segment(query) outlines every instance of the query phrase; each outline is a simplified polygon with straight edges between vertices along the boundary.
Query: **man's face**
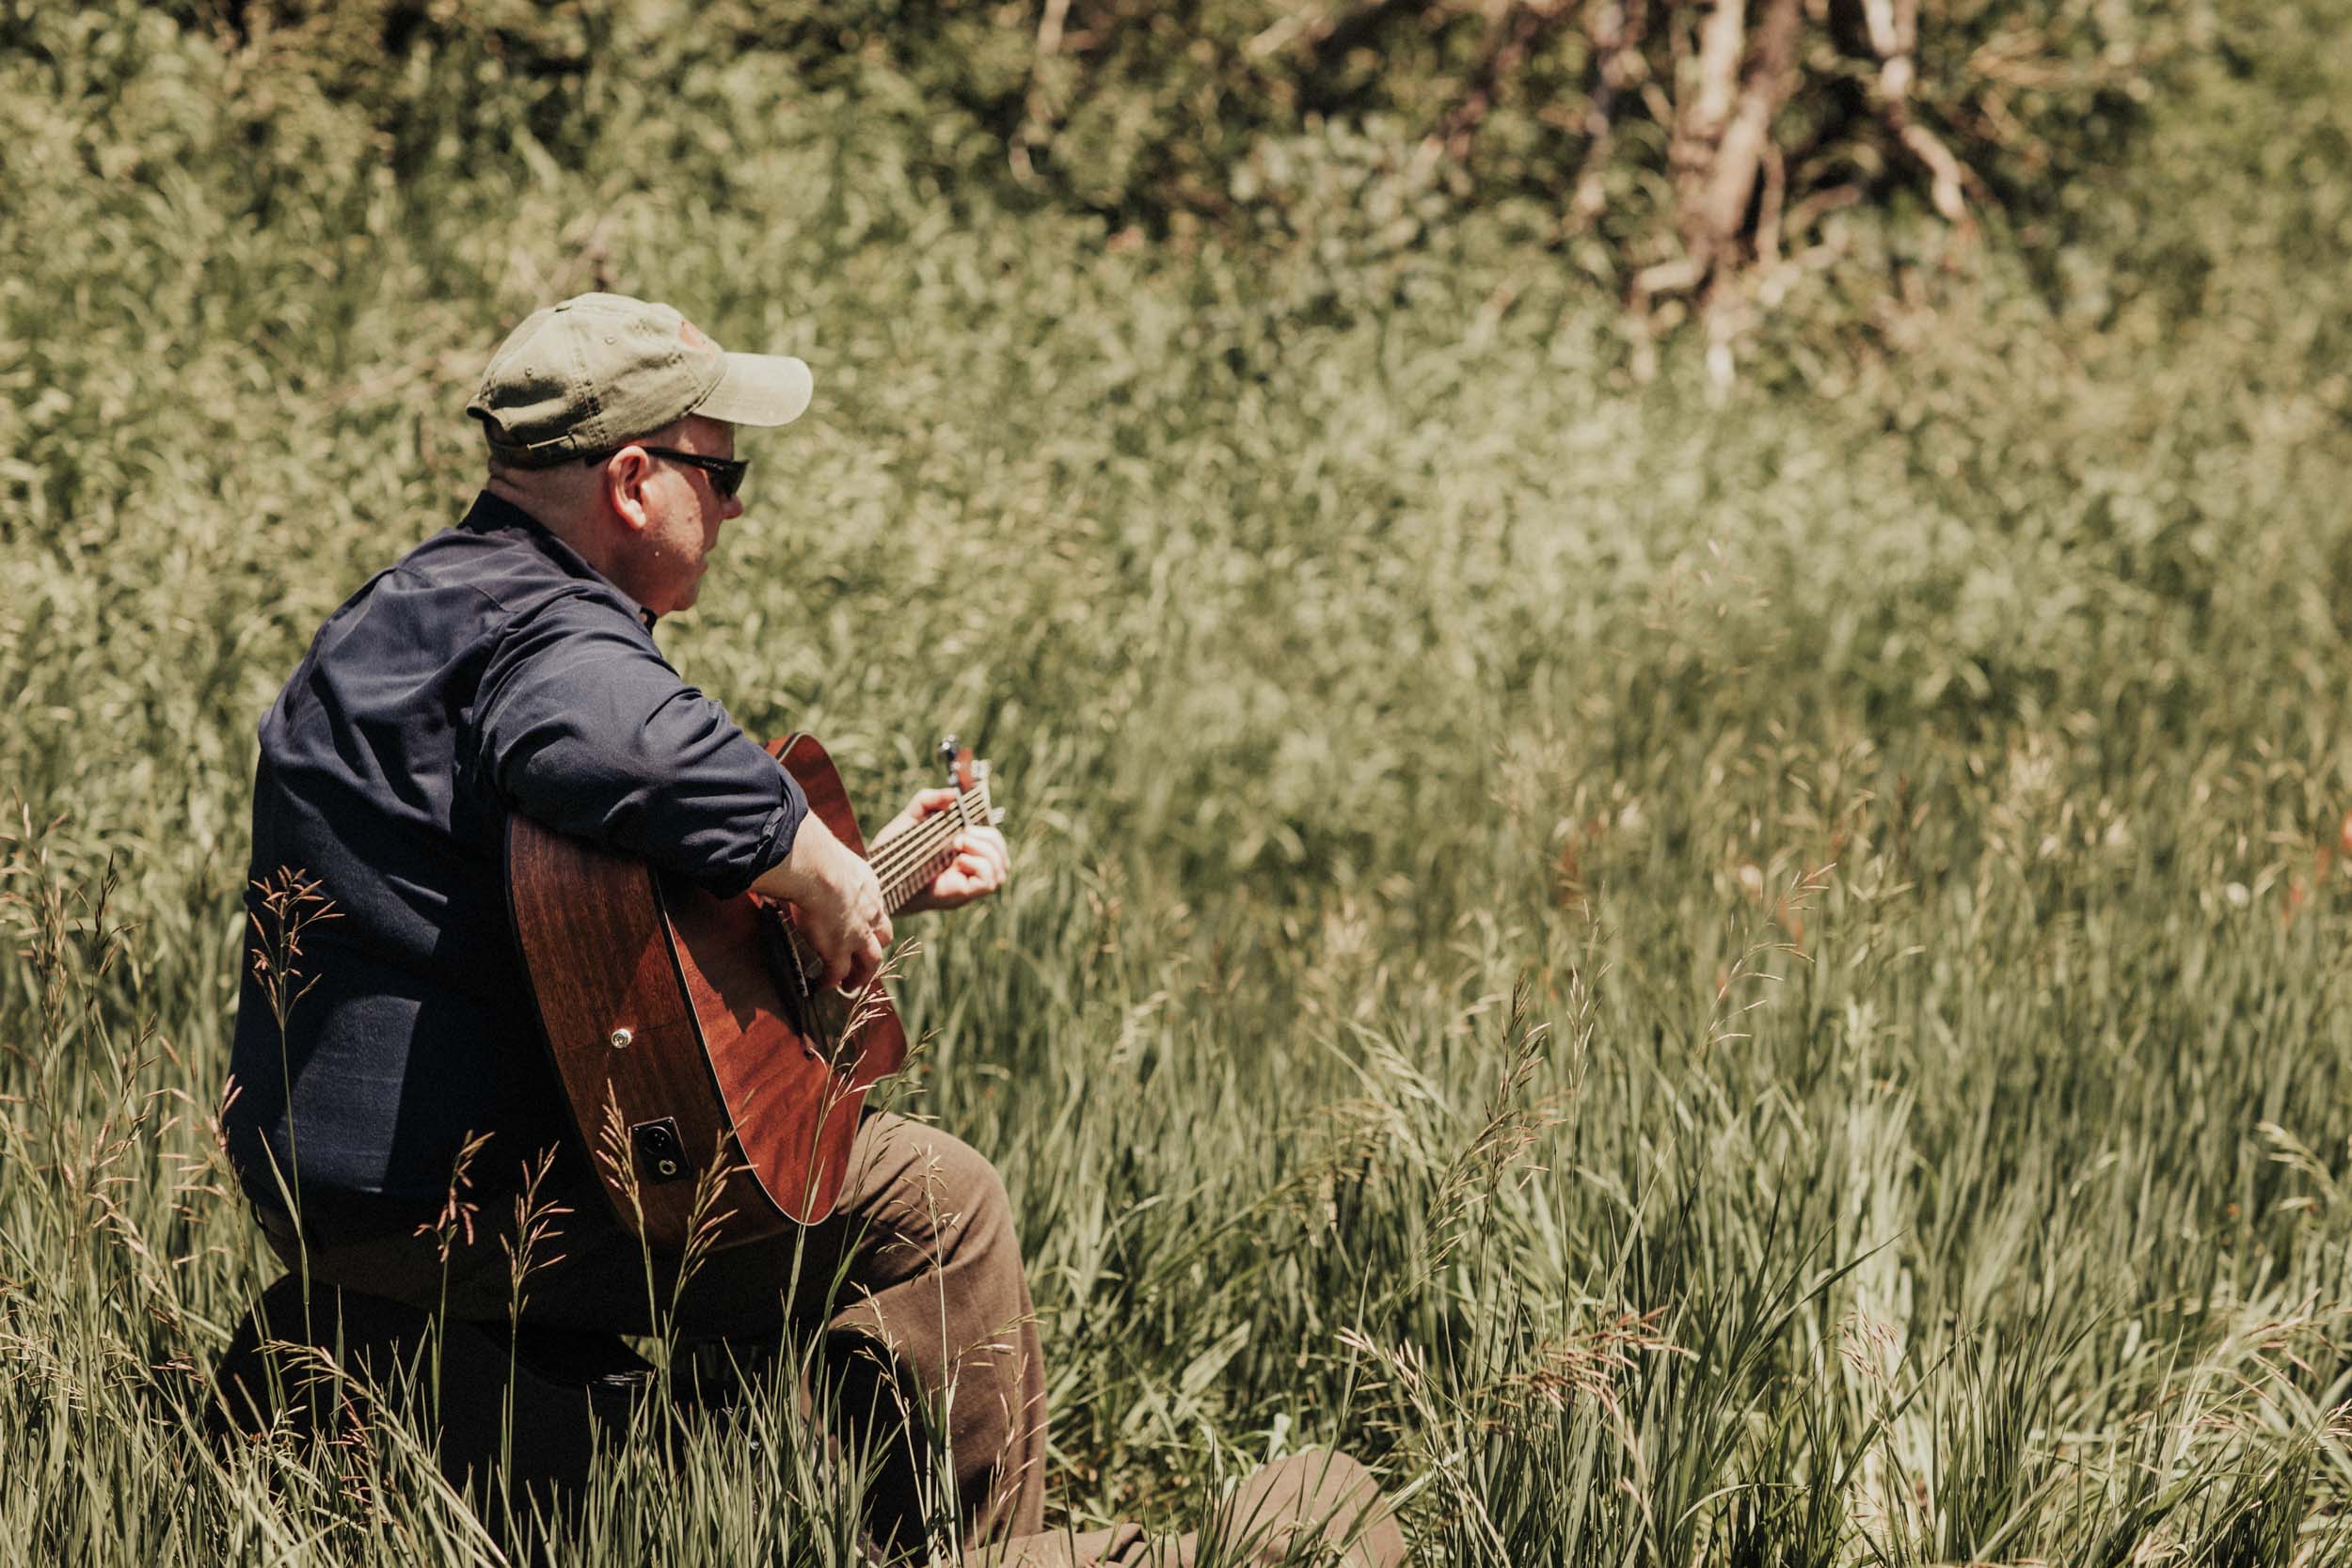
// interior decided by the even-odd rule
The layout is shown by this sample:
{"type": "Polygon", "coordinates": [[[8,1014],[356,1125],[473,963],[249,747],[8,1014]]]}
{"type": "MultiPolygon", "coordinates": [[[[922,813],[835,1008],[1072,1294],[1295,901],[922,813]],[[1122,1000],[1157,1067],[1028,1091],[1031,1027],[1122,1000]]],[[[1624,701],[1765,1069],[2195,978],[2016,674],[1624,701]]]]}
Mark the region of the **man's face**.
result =
{"type": "MultiPolygon", "coordinates": [[[[709,474],[694,466],[652,456],[637,488],[646,525],[632,534],[624,560],[628,580],[616,584],[656,614],[669,614],[692,606],[723,524],[744,512],[740,498],[718,496],[709,474]]],[[[662,437],[648,437],[646,444],[713,457],[733,457],[734,427],[694,415],[662,437]]]]}

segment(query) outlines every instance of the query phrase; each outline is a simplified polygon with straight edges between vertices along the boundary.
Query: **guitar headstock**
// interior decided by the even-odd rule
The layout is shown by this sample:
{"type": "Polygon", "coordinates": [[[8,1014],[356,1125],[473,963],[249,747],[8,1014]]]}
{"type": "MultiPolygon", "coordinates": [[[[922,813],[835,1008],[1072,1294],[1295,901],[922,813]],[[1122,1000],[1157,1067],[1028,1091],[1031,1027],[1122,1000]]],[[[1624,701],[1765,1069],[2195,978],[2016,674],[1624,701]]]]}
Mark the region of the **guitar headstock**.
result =
{"type": "Polygon", "coordinates": [[[957,790],[968,819],[993,821],[988,786],[991,767],[986,761],[976,761],[971,748],[959,745],[956,736],[948,735],[942,739],[938,748],[938,758],[945,772],[947,786],[957,790]]]}
{"type": "Polygon", "coordinates": [[[938,749],[939,761],[946,773],[947,785],[961,791],[975,787],[977,768],[983,766],[975,764],[972,748],[961,746],[953,734],[942,737],[938,749]]]}

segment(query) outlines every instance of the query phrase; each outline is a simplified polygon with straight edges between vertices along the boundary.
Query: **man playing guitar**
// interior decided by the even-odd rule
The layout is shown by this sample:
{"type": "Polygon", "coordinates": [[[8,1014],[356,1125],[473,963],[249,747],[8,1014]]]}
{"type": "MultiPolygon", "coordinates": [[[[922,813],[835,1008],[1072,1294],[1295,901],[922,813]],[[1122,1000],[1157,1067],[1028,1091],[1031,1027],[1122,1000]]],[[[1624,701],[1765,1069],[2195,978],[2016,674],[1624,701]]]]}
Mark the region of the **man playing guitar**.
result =
{"type": "MultiPolygon", "coordinates": [[[[823,1222],[700,1256],[680,1286],[680,1258],[653,1254],[612,1216],[566,1120],[509,925],[501,853],[509,814],[622,851],[723,898],[752,890],[789,903],[828,982],[856,990],[874,976],[894,937],[873,868],[825,828],[788,772],[668,664],[652,639],[655,619],[692,606],[724,525],[744,512],[736,427],[787,424],[808,406],[812,377],[795,357],[724,353],[671,308],[592,293],[533,313],[498,349],[469,408],[488,439],[489,479],[467,517],[373,577],[330,616],[261,725],[249,907],[257,950],[278,965],[247,964],[223,1126],[243,1183],[274,1249],[312,1279],[475,1321],[505,1323],[517,1294],[510,1265],[518,1193],[553,1216],[521,1291],[525,1320],[559,1328],[735,1338],[818,1334],[834,1376],[946,1412],[956,1531],[967,1544],[1005,1543],[1041,1529],[1046,1437],[1042,1359],[1009,1201],[992,1164],[948,1133],[882,1112],[861,1121],[839,1204],[823,1222]],[[284,950],[283,877],[296,871],[332,905],[284,950]]],[[[994,895],[1009,868],[1002,834],[974,822],[914,908],[949,909],[994,895]]],[[[869,1496],[874,1538],[903,1548],[923,1539],[915,1444],[899,1443],[869,1496]]],[[[894,828],[947,808],[953,791],[918,793],[894,828]]],[[[1330,1513],[1360,1471],[1335,1493],[1295,1500],[1330,1513]]]]}

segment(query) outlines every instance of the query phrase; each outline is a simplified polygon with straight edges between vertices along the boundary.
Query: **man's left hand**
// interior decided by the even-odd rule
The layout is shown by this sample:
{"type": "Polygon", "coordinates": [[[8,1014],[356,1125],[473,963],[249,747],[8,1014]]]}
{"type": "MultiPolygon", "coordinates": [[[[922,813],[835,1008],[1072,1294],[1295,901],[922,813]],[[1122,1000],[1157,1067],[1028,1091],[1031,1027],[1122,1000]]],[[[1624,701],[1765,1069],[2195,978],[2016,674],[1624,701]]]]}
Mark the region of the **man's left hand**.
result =
{"type": "MultiPolygon", "coordinates": [[[[1001,832],[994,827],[975,823],[963,829],[951,844],[953,858],[933,881],[905,905],[905,912],[958,908],[996,893],[1003,885],[1009,868],[1009,849],[1001,832]]],[[[939,812],[953,810],[958,792],[946,787],[919,791],[908,806],[874,837],[877,844],[939,812]]]]}

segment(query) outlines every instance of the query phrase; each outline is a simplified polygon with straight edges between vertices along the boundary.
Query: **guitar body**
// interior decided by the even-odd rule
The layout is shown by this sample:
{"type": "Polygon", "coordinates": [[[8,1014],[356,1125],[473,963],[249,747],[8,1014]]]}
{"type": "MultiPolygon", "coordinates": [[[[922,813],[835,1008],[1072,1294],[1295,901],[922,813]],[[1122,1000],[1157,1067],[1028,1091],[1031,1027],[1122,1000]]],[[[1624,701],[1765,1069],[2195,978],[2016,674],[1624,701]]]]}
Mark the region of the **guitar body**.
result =
{"type": "MultiPolygon", "coordinates": [[[[785,908],[752,893],[722,899],[624,854],[566,836],[515,815],[506,838],[510,912],[554,1063],[580,1132],[616,1215],[660,1252],[681,1252],[698,1226],[727,1246],[824,1219],[837,1204],[866,1090],[905,1060],[906,1036],[880,983],[854,1006],[818,984],[803,987],[785,908]]],[[[867,852],[835,768],[814,738],[798,735],[768,748],[801,784],[814,814],[856,853],[867,852]]]]}

